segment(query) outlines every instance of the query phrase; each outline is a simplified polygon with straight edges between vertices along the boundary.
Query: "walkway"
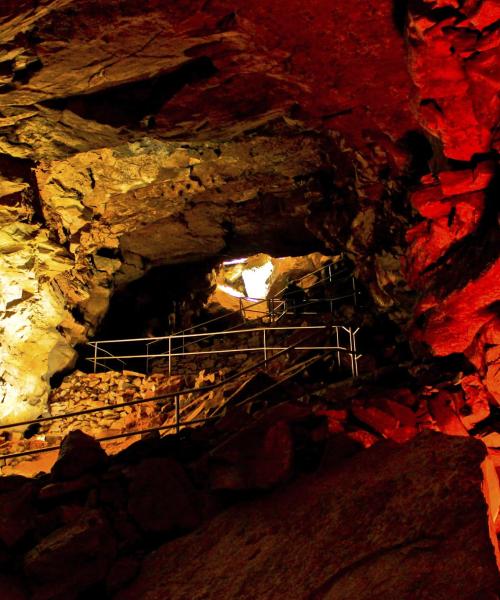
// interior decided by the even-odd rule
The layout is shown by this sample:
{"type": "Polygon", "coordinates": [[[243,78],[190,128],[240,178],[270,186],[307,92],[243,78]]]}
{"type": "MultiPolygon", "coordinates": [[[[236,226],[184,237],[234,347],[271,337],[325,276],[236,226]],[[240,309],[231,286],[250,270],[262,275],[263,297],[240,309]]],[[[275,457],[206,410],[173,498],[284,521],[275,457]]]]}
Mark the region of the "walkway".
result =
{"type": "MultiPolygon", "coordinates": [[[[209,357],[226,367],[233,356],[234,366],[223,380],[199,387],[193,386],[146,398],[135,398],[127,402],[52,415],[38,419],[0,426],[0,430],[14,430],[21,431],[30,426],[46,425],[58,420],[94,415],[147,403],[166,413],[167,418],[162,425],[133,431],[123,431],[119,434],[99,438],[101,442],[172,430],[178,433],[183,427],[196,425],[219,418],[236,397],[238,404],[250,403],[299,376],[324,358],[341,373],[347,371],[352,378],[357,377],[359,357],[356,341],[358,329],[342,325],[285,325],[284,319],[314,315],[324,315],[324,309],[345,298],[316,298],[309,296],[301,305],[282,297],[264,301],[247,299],[247,304],[240,309],[241,323],[226,330],[195,332],[222,320],[218,318],[173,335],[154,338],[139,338],[120,340],[105,340],[89,342],[92,353],[88,358],[95,373],[99,370],[123,370],[141,364],[144,372],[163,370],[166,375],[172,376],[180,372],[187,372],[187,364],[192,363],[199,372],[200,362],[209,357]],[[254,393],[235,396],[235,391],[245,388],[244,383],[270,367],[274,378],[254,393]],[[247,322],[247,310],[259,310],[265,306],[267,311],[263,310],[258,326],[250,327],[247,322]],[[252,359],[245,368],[241,368],[243,355],[252,359]]],[[[15,460],[58,450],[60,445],[45,445],[43,447],[0,455],[0,459],[15,460]]],[[[357,300],[355,280],[349,297],[355,305],[357,300]]],[[[335,279],[330,275],[327,280],[332,283],[335,279]]]]}

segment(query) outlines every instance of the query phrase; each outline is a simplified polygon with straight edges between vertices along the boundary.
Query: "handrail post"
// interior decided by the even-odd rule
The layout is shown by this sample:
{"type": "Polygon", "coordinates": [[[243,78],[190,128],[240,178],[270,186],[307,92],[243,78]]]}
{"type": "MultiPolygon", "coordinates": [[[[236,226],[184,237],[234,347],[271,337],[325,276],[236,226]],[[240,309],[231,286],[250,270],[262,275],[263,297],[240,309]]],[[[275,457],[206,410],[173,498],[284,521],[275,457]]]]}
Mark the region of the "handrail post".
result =
{"type": "Polygon", "coordinates": [[[176,394],[174,398],[175,406],[175,425],[176,433],[179,434],[180,430],[180,398],[179,394],[176,394]]]}
{"type": "Polygon", "coordinates": [[[240,309],[240,313],[243,323],[247,322],[246,321],[246,319],[245,310],[243,304],[243,300],[240,296],[239,301],[240,309]]]}
{"type": "Polygon", "coordinates": [[[168,371],[169,377],[171,374],[172,354],[172,339],[170,335],[168,338],[168,371]]]}
{"type": "Polygon", "coordinates": [[[264,327],[263,332],[263,342],[264,358],[264,362],[266,368],[267,366],[267,357],[266,338],[266,330],[264,327]]]}
{"type": "Polygon", "coordinates": [[[149,343],[147,343],[146,346],[146,375],[149,375],[149,343]]]}
{"type": "Polygon", "coordinates": [[[94,342],[94,349],[93,368],[93,372],[96,373],[97,359],[98,343],[96,342],[94,342]]]}
{"type": "Polygon", "coordinates": [[[351,327],[348,328],[349,335],[350,345],[349,343],[350,348],[351,368],[351,370],[353,378],[355,377],[355,368],[354,353],[353,346],[355,345],[353,342],[353,336],[351,327]]]}
{"type": "Polygon", "coordinates": [[[339,327],[337,326],[335,326],[336,332],[336,340],[337,344],[336,344],[338,349],[337,352],[338,367],[340,371],[341,365],[340,345],[339,331],[339,327]]]}
{"type": "Polygon", "coordinates": [[[356,335],[359,329],[358,327],[353,333],[353,349],[355,354],[354,355],[354,365],[355,373],[354,377],[358,377],[358,359],[357,350],[356,335]]]}

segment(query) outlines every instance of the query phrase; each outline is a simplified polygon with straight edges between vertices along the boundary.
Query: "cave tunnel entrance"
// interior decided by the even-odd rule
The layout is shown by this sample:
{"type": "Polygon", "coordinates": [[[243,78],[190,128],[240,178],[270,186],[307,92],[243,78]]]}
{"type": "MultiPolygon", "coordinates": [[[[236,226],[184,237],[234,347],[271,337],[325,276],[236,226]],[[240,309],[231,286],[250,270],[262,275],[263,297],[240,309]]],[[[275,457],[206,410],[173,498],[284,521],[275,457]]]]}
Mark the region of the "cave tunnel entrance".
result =
{"type": "Polygon", "coordinates": [[[96,339],[116,339],[166,335],[173,326],[169,321],[169,315],[179,309],[181,303],[200,308],[200,319],[205,316],[201,310],[212,288],[211,275],[212,270],[217,264],[216,260],[154,267],[142,277],[117,290],[111,299],[109,308],[96,333],[96,339]]]}
{"type": "MultiPolygon", "coordinates": [[[[323,278],[326,265],[347,264],[341,255],[334,256],[317,252],[296,256],[274,257],[264,252],[244,257],[225,256],[208,261],[161,266],[150,269],[144,276],[115,291],[108,310],[95,335],[95,340],[118,340],[167,336],[196,326],[202,330],[219,331],[243,322],[252,322],[263,317],[269,311],[269,299],[283,297],[288,284],[293,281],[299,281],[301,289],[312,289],[312,296],[321,294],[318,284],[323,278]]],[[[87,371],[91,368],[88,346],[80,349],[78,368],[87,371]]],[[[137,353],[136,342],[131,342],[130,354],[137,353]]],[[[351,293],[349,280],[347,296],[351,293]]]]}

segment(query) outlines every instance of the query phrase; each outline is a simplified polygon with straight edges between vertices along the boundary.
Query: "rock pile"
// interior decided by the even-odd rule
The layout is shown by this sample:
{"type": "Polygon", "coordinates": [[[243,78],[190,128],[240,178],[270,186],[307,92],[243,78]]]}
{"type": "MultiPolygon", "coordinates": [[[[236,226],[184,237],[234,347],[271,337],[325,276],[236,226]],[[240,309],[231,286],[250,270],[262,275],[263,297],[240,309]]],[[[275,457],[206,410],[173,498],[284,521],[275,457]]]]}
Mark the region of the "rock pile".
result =
{"type": "MultiPolygon", "coordinates": [[[[112,407],[135,400],[144,400],[179,390],[185,387],[184,379],[180,376],[171,376],[160,374],[153,374],[147,377],[143,374],[130,371],[117,372],[111,371],[91,374],[75,371],[64,379],[60,386],[51,392],[47,416],[57,416],[107,406],[112,407]]],[[[107,437],[138,430],[161,426],[165,421],[172,406],[171,400],[163,402],[148,402],[115,408],[112,410],[74,416],[51,421],[42,421],[39,426],[35,426],[36,433],[27,439],[31,432],[24,427],[14,430],[7,430],[4,434],[4,441],[0,448],[4,454],[55,446],[59,446],[64,436],[74,429],[80,429],[98,438],[107,437]]],[[[2,470],[3,474],[10,474],[17,464],[35,459],[36,455],[3,461],[2,470]]],[[[138,439],[133,437],[107,442],[107,451],[112,452],[138,439]]],[[[204,380],[200,377],[200,385],[204,380]]]]}

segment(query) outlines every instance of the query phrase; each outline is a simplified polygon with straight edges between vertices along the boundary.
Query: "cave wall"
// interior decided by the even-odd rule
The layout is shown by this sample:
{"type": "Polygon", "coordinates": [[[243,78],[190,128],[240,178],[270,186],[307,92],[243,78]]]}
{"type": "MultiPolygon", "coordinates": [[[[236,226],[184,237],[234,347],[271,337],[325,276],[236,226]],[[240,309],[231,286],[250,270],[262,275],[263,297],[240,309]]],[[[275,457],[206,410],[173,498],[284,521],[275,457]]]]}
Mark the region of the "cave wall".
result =
{"type": "Polygon", "coordinates": [[[498,308],[500,280],[498,201],[499,186],[498,153],[498,121],[500,109],[500,32],[499,28],[500,6],[494,2],[424,2],[410,9],[407,33],[409,71],[415,85],[412,101],[417,119],[435,145],[432,173],[422,178],[419,186],[410,193],[410,201],[422,220],[406,231],[408,246],[404,268],[406,279],[419,294],[419,301],[414,311],[415,321],[413,337],[439,356],[462,352],[475,365],[494,404],[500,399],[500,346],[498,308]]]}
{"type": "Polygon", "coordinates": [[[313,235],[333,252],[348,251],[377,306],[411,334],[416,353],[445,355],[461,351],[472,361],[493,396],[499,399],[499,328],[494,304],[499,295],[498,228],[496,218],[499,64],[499,7],[491,0],[438,0],[406,3],[378,2],[308,2],[271,0],[264,6],[255,1],[215,0],[208,2],[29,0],[3,2],[0,11],[0,183],[3,371],[0,377],[1,419],[39,412],[47,395],[49,375],[73,362],[72,346],[92,334],[106,311],[114,287],[136,279],[152,266],[206,259],[244,249],[272,251],[273,241],[307,248],[313,235]]]}

